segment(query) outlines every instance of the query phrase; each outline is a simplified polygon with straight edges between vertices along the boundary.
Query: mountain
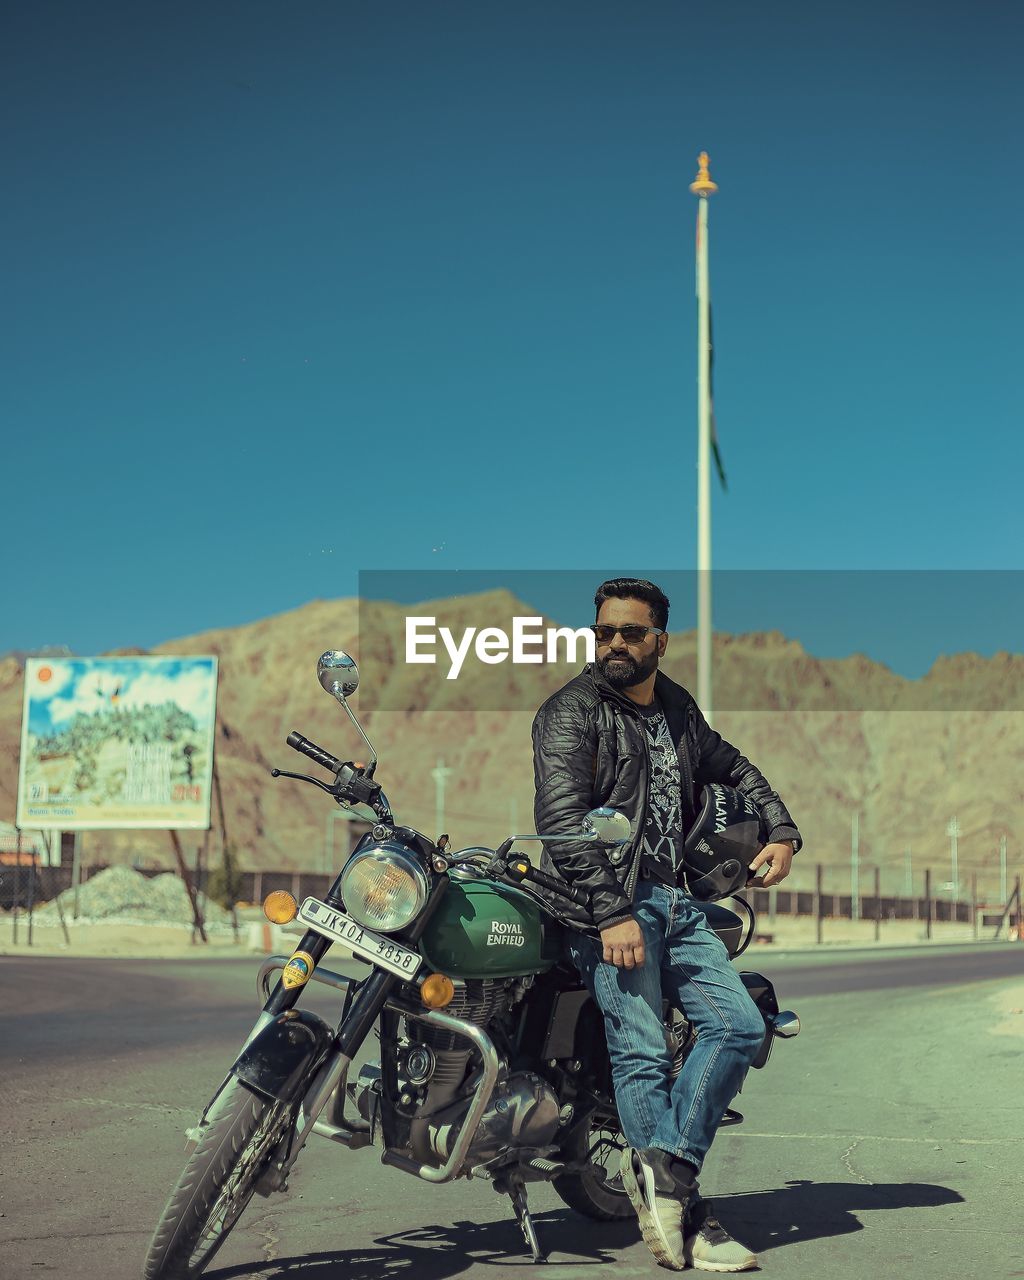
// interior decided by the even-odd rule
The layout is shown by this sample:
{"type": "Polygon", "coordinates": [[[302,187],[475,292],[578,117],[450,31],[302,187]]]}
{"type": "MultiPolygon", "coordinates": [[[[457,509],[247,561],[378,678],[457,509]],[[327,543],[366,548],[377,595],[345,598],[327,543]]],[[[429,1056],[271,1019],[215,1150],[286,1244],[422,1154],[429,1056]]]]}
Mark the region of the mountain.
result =
{"type": "MultiPolygon", "coordinates": [[[[714,637],[715,727],[761,767],[792,811],[806,839],[792,882],[809,889],[815,861],[829,868],[825,889],[848,892],[851,816],[858,810],[862,890],[868,889],[871,863],[883,867],[883,892],[902,892],[907,847],[917,870],[930,865],[939,884],[949,878],[950,845],[945,826],[954,813],[960,822],[960,879],[965,888],[977,870],[983,894],[994,893],[1000,834],[1007,834],[1011,877],[1024,860],[1024,656],[959,654],[940,659],[923,679],[911,682],[861,655],[839,660],[813,658],[798,642],[772,632],[714,637]]],[[[249,625],[195,635],[158,645],[154,654],[216,654],[220,660],[216,749],[228,832],[244,867],[319,870],[323,868],[331,803],[312,787],[268,776],[271,767],[320,772],[285,746],[284,737],[294,728],[342,758],[364,758],[366,749],[341,708],[319,687],[315,660],[324,649],[345,648],[360,660],[361,686],[351,702],[381,758],[377,773],[400,820],[434,834],[435,792],[431,771],[442,758],[446,766],[445,823],[457,845],[496,844],[513,829],[532,830],[532,763],[530,728],[534,710],[577,669],[544,661],[532,666],[468,662],[458,681],[446,681],[447,657],[430,667],[403,661],[405,606],[324,600],[249,625]]],[[[0,658],[0,818],[14,819],[24,668],[19,657],[0,658]]],[[[533,612],[505,591],[421,604],[414,610],[459,634],[468,626],[510,626],[510,617],[533,612]]],[[[143,859],[170,865],[171,847],[165,832],[83,833],[85,862],[143,859]]],[[[663,668],[688,688],[695,688],[696,636],[673,634],[663,668]]],[[[198,835],[188,831],[181,838],[190,857],[198,835]]]]}

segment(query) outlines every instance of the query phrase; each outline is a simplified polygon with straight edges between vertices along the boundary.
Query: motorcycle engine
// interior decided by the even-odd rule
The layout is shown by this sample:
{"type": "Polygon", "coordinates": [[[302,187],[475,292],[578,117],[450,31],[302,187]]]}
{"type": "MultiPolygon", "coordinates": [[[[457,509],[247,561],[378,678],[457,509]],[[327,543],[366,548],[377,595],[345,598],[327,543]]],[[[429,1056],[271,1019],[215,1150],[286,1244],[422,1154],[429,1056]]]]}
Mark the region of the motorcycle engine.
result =
{"type": "MultiPolygon", "coordinates": [[[[406,1048],[400,1056],[400,1073],[405,1080],[424,1089],[421,1103],[410,1125],[410,1146],[415,1157],[426,1164],[439,1164],[447,1160],[472,1102],[462,1095],[474,1053],[465,1038],[451,1032],[410,1019],[405,1022],[406,1048]]],[[[552,1089],[539,1076],[521,1071],[497,1083],[467,1157],[468,1166],[484,1165],[512,1148],[545,1146],[558,1128],[559,1105],[552,1089]]],[[[444,1013],[484,1028],[497,1021],[506,1013],[515,996],[515,984],[512,980],[471,979],[456,981],[456,993],[444,1013]]]]}
{"type": "MultiPolygon", "coordinates": [[[[418,1161],[436,1166],[444,1163],[451,1153],[471,1105],[472,1082],[468,1080],[473,1052],[464,1036],[413,1019],[405,1019],[404,1044],[398,1052],[399,1079],[419,1092],[421,1098],[409,1123],[409,1150],[418,1161]]],[[[537,1074],[523,1071],[499,1078],[466,1157],[466,1167],[478,1167],[518,1149],[544,1147],[550,1143],[559,1126],[559,1103],[553,1088],[537,1074]]],[[[512,981],[484,980],[461,980],[456,983],[456,994],[444,1013],[483,1027],[498,1020],[509,1008],[516,992],[512,981]]],[[[366,1064],[349,1090],[360,1114],[375,1129],[380,1086],[380,1065],[366,1064]]]]}
{"type": "MultiPolygon", "coordinates": [[[[512,999],[512,983],[493,979],[456,980],[454,998],[442,1011],[447,1015],[484,1027],[507,1011],[512,999]]],[[[406,1024],[406,1035],[411,1043],[424,1045],[435,1051],[447,1052],[456,1051],[469,1055],[468,1041],[454,1033],[409,1019],[406,1024]]]]}
{"type": "MultiPolygon", "coordinates": [[[[547,1082],[531,1072],[517,1072],[496,1085],[488,1107],[481,1120],[466,1158],[467,1167],[487,1165],[497,1158],[519,1149],[544,1147],[550,1143],[559,1125],[559,1104],[555,1093],[547,1082]]],[[[434,1159],[443,1163],[451,1152],[470,1105],[469,1100],[460,1100],[430,1117],[425,1133],[434,1159]]]]}

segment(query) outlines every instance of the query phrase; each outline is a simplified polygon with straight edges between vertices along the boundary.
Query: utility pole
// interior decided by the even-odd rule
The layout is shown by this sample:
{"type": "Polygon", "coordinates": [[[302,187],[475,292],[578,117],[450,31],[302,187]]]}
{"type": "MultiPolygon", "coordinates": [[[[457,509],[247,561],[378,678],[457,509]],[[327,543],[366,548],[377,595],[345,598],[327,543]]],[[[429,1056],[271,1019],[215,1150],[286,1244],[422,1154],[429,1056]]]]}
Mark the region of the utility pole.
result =
{"type": "Polygon", "coordinates": [[[933,928],[934,906],[932,898],[931,875],[931,867],[925,869],[925,894],[926,916],[926,938],[930,940],[932,937],[933,928]]]}
{"type": "Polygon", "coordinates": [[[708,722],[712,721],[712,653],[710,463],[711,440],[711,359],[710,310],[708,267],[708,197],[719,189],[710,177],[708,153],[702,152],[698,158],[699,171],[689,190],[698,197],[696,259],[696,275],[698,314],[698,531],[697,701],[708,722]]]}
{"type": "Polygon", "coordinates": [[[999,900],[1002,905],[1005,905],[1007,898],[1007,864],[1006,860],[1007,852],[1007,839],[1004,833],[1000,838],[1000,895],[999,900]]]}
{"type": "Polygon", "coordinates": [[[823,940],[822,897],[823,873],[822,864],[817,862],[815,874],[815,887],[813,899],[816,928],[816,942],[819,946],[823,940]]]}
{"type": "Polygon", "coordinates": [[[875,900],[874,923],[874,939],[876,943],[880,940],[881,911],[881,871],[877,864],[874,868],[874,896],[875,900]]]}
{"type": "Polygon", "coordinates": [[[72,863],[73,911],[73,920],[77,920],[79,916],[79,911],[81,875],[81,831],[75,830],[74,837],[72,863]]]}
{"type": "Polygon", "coordinates": [[[435,784],[435,824],[436,832],[434,839],[438,839],[445,830],[445,779],[454,771],[444,765],[444,757],[438,757],[436,767],[430,772],[435,784]]]}
{"type": "Polygon", "coordinates": [[[913,896],[912,847],[908,845],[904,853],[905,873],[905,896],[909,898],[913,896]]]}
{"type": "Polygon", "coordinates": [[[963,834],[955,814],[947,825],[947,833],[950,837],[951,857],[951,900],[954,904],[959,901],[958,865],[958,837],[963,834]]]}
{"type": "MultiPolygon", "coordinates": [[[[338,820],[351,821],[351,815],[343,810],[334,809],[327,812],[326,819],[323,873],[332,876],[337,874],[339,867],[335,846],[335,825],[338,820]]],[[[345,849],[344,861],[347,857],[351,847],[351,828],[346,828],[345,849]]]]}
{"type": "Polygon", "coordinates": [[[859,811],[855,809],[852,819],[851,844],[851,919],[855,921],[860,919],[859,874],[859,811]]]}

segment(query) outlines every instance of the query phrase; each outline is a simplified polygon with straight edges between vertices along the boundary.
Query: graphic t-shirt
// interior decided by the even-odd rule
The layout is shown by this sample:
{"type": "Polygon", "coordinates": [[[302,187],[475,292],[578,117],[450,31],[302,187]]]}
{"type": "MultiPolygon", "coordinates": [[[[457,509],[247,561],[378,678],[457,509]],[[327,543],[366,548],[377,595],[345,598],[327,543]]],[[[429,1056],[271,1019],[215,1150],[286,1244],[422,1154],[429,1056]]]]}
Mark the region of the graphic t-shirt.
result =
{"type": "Polygon", "coordinates": [[[647,707],[639,707],[648,742],[650,762],[650,775],[648,793],[648,815],[643,837],[643,852],[650,859],[659,864],[673,881],[677,881],[684,833],[682,827],[681,778],[678,758],[665,715],[656,701],[647,707]]]}

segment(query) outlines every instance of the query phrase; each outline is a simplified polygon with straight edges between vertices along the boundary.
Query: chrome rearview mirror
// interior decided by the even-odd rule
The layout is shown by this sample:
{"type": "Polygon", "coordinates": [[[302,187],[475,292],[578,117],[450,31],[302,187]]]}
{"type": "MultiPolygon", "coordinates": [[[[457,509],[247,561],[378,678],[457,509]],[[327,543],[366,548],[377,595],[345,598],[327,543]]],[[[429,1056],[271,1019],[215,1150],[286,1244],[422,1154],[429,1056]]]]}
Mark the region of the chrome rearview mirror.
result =
{"type": "Polygon", "coordinates": [[[584,821],[583,830],[585,835],[599,843],[613,847],[619,847],[629,842],[632,832],[629,818],[622,812],[605,806],[589,811],[584,821]]]}
{"type": "Polygon", "coordinates": [[[594,843],[609,847],[621,847],[630,841],[632,833],[630,819],[623,813],[612,808],[602,807],[590,811],[584,819],[580,833],[531,833],[514,836],[514,840],[537,840],[542,842],[573,843],[594,843]]]}
{"type": "Polygon", "coordinates": [[[343,650],[325,651],[317,661],[317,674],[320,685],[340,703],[371,753],[366,771],[369,776],[373,775],[377,761],[377,755],[365,732],[348,703],[347,699],[357,690],[359,682],[359,671],[355,660],[343,650]]]}
{"type": "Polygon", "coordinates": [[[334,697],[348,698],[358,689],[359,673],[355,660],[342,650],[324,652],[318,660],[317,669],[318,680],[323,688],[334,697]]]}

